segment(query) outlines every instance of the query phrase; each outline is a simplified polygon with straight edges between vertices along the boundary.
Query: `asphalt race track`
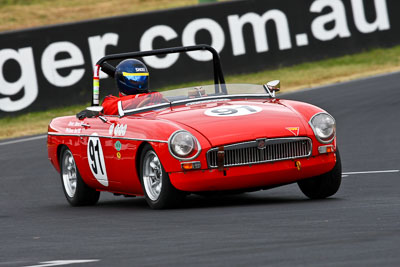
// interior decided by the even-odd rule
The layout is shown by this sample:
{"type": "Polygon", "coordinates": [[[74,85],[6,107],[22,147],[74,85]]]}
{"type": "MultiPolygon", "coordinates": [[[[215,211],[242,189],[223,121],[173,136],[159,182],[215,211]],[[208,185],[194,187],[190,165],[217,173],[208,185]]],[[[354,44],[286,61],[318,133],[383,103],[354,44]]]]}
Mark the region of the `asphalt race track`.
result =
{"type": "Polygon", "coordinates": [[[9,140],[0,142],[0,266],[51,266],[82,261],[75,266],[268,266],[400,266],[400,72],[382,76],[283,95],[282,97],[310,102],[324,108],[336,118],[338,127],[338,138],[342,159],[344,176],[341,189],[333,198],[315,201],[307,200],[295,184],[270,190],[240,195],[206,197],[190,196],[183,209],[156,211],[149,209],[143,198],[125,198],[103,193],[98,206],[74,208],[68,205],[63,194],[59,177],[47,159],[46,139],[40,136],[26,141],[9,140]]]}

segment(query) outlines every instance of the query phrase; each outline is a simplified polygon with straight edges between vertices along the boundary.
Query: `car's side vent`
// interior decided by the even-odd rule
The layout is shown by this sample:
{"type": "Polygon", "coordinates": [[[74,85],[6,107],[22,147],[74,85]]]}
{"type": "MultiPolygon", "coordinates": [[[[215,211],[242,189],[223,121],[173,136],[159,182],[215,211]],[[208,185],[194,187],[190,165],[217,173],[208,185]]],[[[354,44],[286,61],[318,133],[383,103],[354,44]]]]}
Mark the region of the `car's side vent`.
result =
{"type": "MultiPolygon", "coordinates": [[[[312,142],[310,138],[304,137],[297,137],[294,138],[261,139],[247,142],[228,145],[224,146],[224,167],[245,165],[293,159],[310,156],[312,152],[312,142]]],[[[210,168],[218,168],[218,148],[212,148],[207,153],[207,161],[210,168]]]]}

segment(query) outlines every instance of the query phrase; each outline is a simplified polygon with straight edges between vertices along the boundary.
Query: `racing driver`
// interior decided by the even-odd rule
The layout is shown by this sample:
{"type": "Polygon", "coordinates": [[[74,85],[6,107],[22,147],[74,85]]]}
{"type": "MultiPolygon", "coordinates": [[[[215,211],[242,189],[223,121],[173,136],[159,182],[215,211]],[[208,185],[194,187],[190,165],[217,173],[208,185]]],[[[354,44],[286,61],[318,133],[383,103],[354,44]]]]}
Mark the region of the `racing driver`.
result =
{"type": "Polygon", "coordinates": [[[145,64],[136,59],[126,59],[118,64],[115,71],[115,78],[119,92],[119,97],[110,95],[105,97],[102,104],[104,110],[103,113],[107,115],[118,115],[118,102],[121,101],[132,100],[129,104],[130,107],[135,108],[145,100],[144,96],[148,95],[146,102],[150,104],[162,102],[162,94],[155,92],[149,92],[149,73],[145,64]]]}
{"type": "MultiPolygon", "coordinates": [[[[156,103],[164,102],[162,94],[158,92],[149,92],[149,74],[146,65],[140,61],[135,59],[126,59],[118,64],[113,73],[106,72],[115,78],[119,92],[119,97],[110,95],[105,97],[102,104],[103,110],[103,114],[108,115],[118,115],[118,102],[123,101],[130,100],[128,104],[130,109],[156,103]]],[[[98,112],[86,109],[76,114],[77,118],[81,120],[88,117],[94,117],[98,115],[98,112]]]]}

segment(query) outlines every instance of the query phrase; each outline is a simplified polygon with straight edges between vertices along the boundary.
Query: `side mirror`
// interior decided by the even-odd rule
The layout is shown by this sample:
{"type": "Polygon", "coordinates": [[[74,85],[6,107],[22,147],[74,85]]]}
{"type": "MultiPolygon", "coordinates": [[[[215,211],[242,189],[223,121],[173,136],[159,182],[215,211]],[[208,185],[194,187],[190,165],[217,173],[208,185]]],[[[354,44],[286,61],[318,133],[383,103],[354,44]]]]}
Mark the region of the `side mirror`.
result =
{"type": "Polygon", "coordinates": [[[271,97],[275,97],[275,93],[279,91],[280,91],[280,80],[274,80],[272,81],[271,81],[266,84],[264,84],[264,88],[271,97]]]}
{"type": "Polygon", "coordinates": [[[280,91],[280,80],[273,80],[275,81],[271,81],[267,83],[268,89],[271,91],[275,92],[280,91]]]}

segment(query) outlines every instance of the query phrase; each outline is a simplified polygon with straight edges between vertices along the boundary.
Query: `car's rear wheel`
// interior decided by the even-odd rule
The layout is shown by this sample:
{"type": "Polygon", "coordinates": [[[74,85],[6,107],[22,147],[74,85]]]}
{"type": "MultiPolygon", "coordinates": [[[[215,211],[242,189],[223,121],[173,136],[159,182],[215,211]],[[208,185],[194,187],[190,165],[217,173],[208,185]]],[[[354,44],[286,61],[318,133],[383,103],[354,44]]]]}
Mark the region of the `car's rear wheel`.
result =
{"type": "Polygon", "coordinates": [[[339,149],[336,152],[336,163],[333,169],[326,173],[319,176],[314,177],[299,181],[298,183],[299,187],[304,194],[311,199],[321,199],[329,197],[335,194],[338,190],[340,186],[342,177],[341,159],[340,158],[339,149]]]}
{"type": "Polygon", "coordinates": [[[183,192],[176,189],[171,183],[168,175],[165,171],[157,155],[150,145],[146,144],[142,151],[140,165],[140,178],[146,201],[151,208],[156,209],[172,208],[180,205],[183,201],[185,196],[183,192]]]}
{"type": "Polygon", "coordinates": [[[71,152],[67,147],[63,147],[60,158],[61,178],[64,193],[68,202],[73,206],[93,205],[97,203],[101,192],[96,191],[85,184],[81,177],[77,167],[73,156],[71,152]]]}

